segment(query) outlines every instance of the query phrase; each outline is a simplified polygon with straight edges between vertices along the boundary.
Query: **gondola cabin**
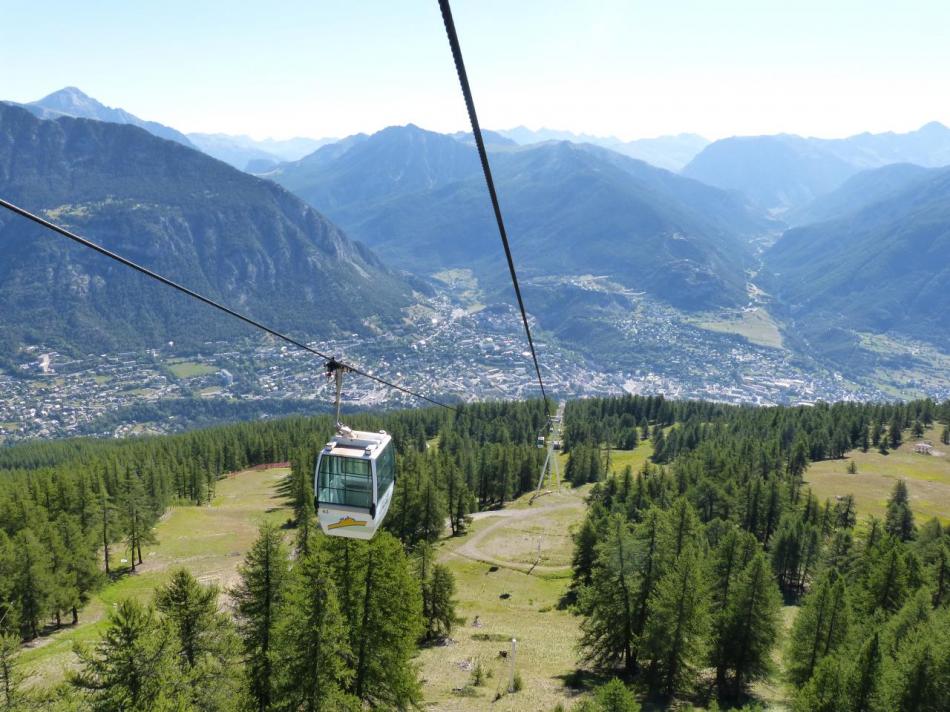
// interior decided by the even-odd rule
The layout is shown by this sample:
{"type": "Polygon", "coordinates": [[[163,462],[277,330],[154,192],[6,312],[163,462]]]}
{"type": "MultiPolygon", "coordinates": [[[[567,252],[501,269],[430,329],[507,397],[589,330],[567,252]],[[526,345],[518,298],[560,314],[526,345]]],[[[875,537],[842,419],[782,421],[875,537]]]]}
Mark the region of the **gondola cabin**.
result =
{"type": "Polygon", "coordinates": [[[319,454],[315,471],[315,505],[321,529],[328,535],[371,540],[384,518],[392,500],[395,476],[395,454],[391,436],[384,431],[377,433],[351,430],[345,426],[339,426],[338,431],[319,454]]]}

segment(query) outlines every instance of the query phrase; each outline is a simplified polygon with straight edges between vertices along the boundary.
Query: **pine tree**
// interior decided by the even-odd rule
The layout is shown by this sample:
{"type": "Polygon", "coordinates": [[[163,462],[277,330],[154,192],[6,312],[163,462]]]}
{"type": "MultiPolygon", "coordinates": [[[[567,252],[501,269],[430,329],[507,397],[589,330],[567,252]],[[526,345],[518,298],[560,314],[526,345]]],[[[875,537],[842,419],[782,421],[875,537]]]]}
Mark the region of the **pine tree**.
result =
{"type": "Polygon", "coordinates": [[[677,559],[669,572],[658,582],[650,604],[652,613],[645,630],[643,654],[657,664],[662,690],[668,696],[687,690],[698,668],[702,667],[706,649],[706,639],[710,622],[707,581],[697,548],[689,544],[677,559]]]}
{"type": "Polygon", "coordinates": [[[714,662],[733,672],[733,695],[738,696],[747,684],[768,674],[771,668],[770,654],[778,633],[778,619],[781,603],[779,594],[771,577],[768,565],[763,554],[758,553],[750,562],[737,582],[725,616],[725,639],[729,643],[720,647],[724,652],[724,660],[714,662]]]}
{"type": "MultiPolygon", "coordinates": [[[[372,706],[406,707],[417,703],[420,698],[419,680],[411,660],[424,627],[420,586],[412,574],[410,564],[399,541],[387,532],[380,532],[370,541],[357,547],[353,570],[355,581],[350,593],[355,599],[355,624],[350,631],[350,646],[354,659],[355,674],[350,689],[363,702],[372,706]]],[[[338,580],[338,589],[343,590],[338,580]]]]}
{"type": "Polygon", "coordinates": [[[93,709],[104,712],[123,712],[130,710],[175,709],[172,700],[178,687],[172,658],[175,652],[172,636],[156,619],[153,610],[145,607],[133,599],[125,599],[109,614],[108,627],[92,653],[79,645],[75,649],[81,669],[70,677],[72,684],[90,694],[93,709]]]}
{"type": "Polygon", "coordinates": [[[833,653],[845,640],[848,631],[849,615],[847,595],[844,580],[832,571],[822,576],[804,600],[791,632],[789,649],[786,654],[787,666],[791,680],[797,685],[802,685],[810,679],[818,663],[826,656],[833,653]]]}
{"type": "Polygon", "coordinates": [[[263,524],[257,539],[246,556],[244,563],[238,570],[242,580],[231,593],[236,608],[238,631],[242,638],[245,655],[245,664],[255,708],[261,712],[269,709],[273,699],[273,637],[279,610],[284,598],[289,566],[289,558],[279,530],[271,524],[263,524]]]}
{"type": "Polygon", "coordinates": [[[283,709],[311,712],[360,709],[359,701],[345,694],[342,690],[354,673],[345,663],[350,657],[345,620],[340,611],[328,551],[315,544],[295,569],[290,579],[275,636],[276,697],[283,709]]]}

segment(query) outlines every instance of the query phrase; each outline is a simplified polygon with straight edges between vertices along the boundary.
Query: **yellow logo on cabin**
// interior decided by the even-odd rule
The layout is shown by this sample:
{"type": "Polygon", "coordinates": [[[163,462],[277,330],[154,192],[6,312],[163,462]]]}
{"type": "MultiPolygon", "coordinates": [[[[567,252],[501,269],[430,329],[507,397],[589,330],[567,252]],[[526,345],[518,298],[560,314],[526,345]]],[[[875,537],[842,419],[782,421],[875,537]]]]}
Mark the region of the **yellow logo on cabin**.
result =
{"type": "Polygon", "coordinates": [[[356,520],[348,516],[339,520],[338,522],[328,525],[327,529],[332,529],[355,526],[365,526],[368,522],[361,520],[356,520]]]}

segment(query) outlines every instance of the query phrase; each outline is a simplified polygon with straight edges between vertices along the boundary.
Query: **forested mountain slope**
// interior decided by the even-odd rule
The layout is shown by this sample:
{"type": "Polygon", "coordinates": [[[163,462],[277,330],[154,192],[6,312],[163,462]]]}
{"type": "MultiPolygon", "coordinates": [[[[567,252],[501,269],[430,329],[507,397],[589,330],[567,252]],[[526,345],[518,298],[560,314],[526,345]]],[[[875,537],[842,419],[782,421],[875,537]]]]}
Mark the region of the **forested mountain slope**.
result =
{"type": "Polygon", "coordinates": [[[847,180],[840,186],[831,192],[820,196],[804,206],[790,210],[782,216],[785,222],[796,227],[842,217],[901,192],[914,183],[934,174],[940,170],[909,163],[896,163],[860,172],[847,180]]]}
{"type": "MultiPolygon", "coordinates": [[[[354,332],[371,314],[390,322],[409,301],[411,289],[405,280],[387,269],[366,247],[351,241],[321,215],[275,184],[248,176],[197,151],[154,137],[138,127],[80,119],[41,120],[16,106],[0,105],[0,193],[8,200],[43,215],[215,299],[308,337],[326,336],[341,328],[354,332]]],[[[0,310],[3,349],[36,342],[65,349],[114,350],[175,340],[194,342],[248,332],[242,327],[128,270],[6,212],[0,216],[0,303],[13,307],[0,310]]]]}
{"type": "Polygon", "coordinates": [[[766,264],[775,277],[776,295],[787,304],[790,315],[815,327],[830,324],[880,333],[897,332],[942,345],[950,344],[950,260],[950,170],[941,170],[913,182],[908,188],[833,220],[790,230],[766,253],[766,264]]]}
{"type": "MultiPolygon", "coordinates": [[[[527,276],[607,275],[629,288],[643,290],[679,306],[691,309],[744,302],[746,269],[752,262],[747,240],[769,229],[769,222],[755,215],[738,197],[598,147],[561,142],[493,152],[491,160],[506,221],[521,271],[527,276]]],[[[330,146],[272,176],[345,227],[349,234],[368,243],[394,264],[425,273],[455,267],[472,268],[481,278],[494,279],[498,265],[495,229],[474,147],[411,126],[389,128],[333,157],[322,157],[334,147],[330,146]]]]}

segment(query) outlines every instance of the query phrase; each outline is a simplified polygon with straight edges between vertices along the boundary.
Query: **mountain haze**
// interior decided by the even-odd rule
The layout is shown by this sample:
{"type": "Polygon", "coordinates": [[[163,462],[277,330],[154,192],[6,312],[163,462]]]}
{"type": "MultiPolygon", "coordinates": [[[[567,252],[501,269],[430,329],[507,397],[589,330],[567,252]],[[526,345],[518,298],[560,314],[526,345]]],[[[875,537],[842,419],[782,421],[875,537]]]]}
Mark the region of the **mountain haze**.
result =
{"type": "Polygon", "coordinates": [[[333,143],[336,139],[321,139],[297,138],[282,140],[268,139],[256,140],[244,135],[231,135],[219,133],[189,133],[188,137],[194,145],[204,152],[241,170],[249,170],[249,165],[254,161],[256,170],[249,172],[264,172],[260,169],[273,168],[284,161],[295,161],[329,143],[333,143]]]}
{"type": "Polygon", "coordinates": [[[950,129],[935,121],[908,133],[861,134],[843,139],[816,139],[784,134],[771,136],[731,137],[714,142],[701,151],[682,171],[683,175],[726,189],[741,191],[764,208],[782,210],[800,207],[840,186],[843,182],[860,171],[893,163],[912,163],[927,167],[937,167],[950,164],[950,129]]]}
{"type": "Polygon", "coordinates": [[[819,197],[802,207],[788,211],[782,218],[790,225],[797,226],[830,220],[850,214],[902,191],[912,184],[938,172],[940,169],[928,168],[908,163],[895,163],[878,168],[860,172],[847,180],[835,190],[819,197]]]}
{"type": "Polygon", "coordinates": [[[604,137],[542,128],[535,131],[522,126],[512,129],[496,132],[521,145],[527,145],[549,141],[565,141],[598,145],[671,171],[679,171],[710,142],[698,135],[687,133],[634,140],[625,142],[612,136],[604,137]]]}

